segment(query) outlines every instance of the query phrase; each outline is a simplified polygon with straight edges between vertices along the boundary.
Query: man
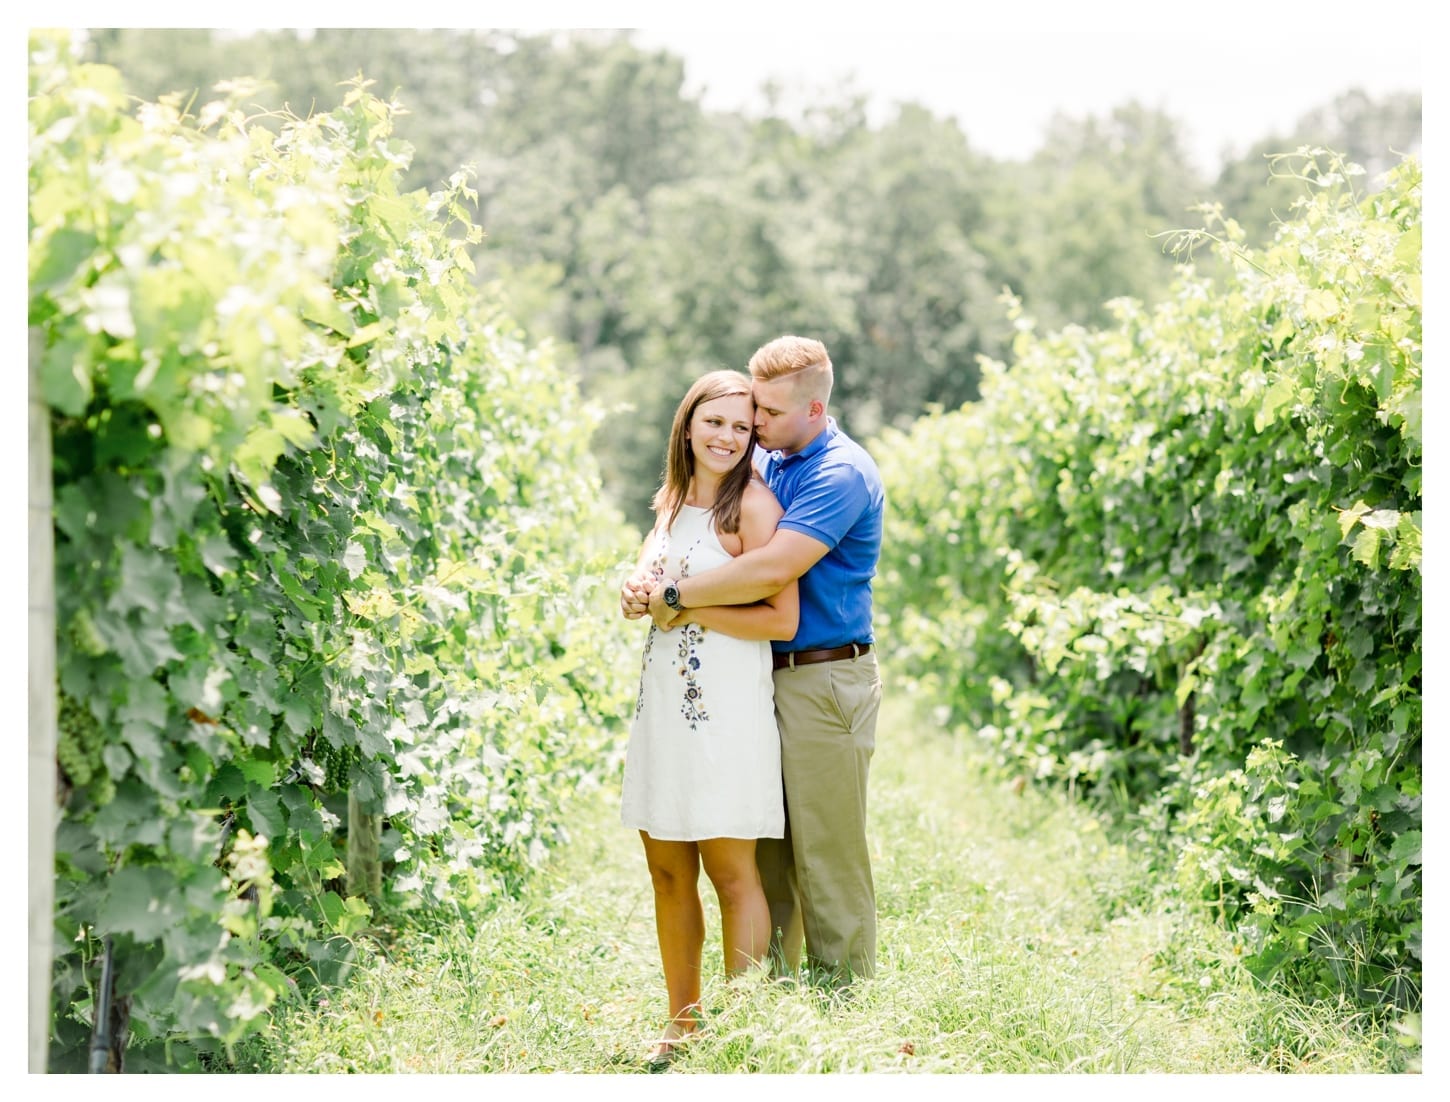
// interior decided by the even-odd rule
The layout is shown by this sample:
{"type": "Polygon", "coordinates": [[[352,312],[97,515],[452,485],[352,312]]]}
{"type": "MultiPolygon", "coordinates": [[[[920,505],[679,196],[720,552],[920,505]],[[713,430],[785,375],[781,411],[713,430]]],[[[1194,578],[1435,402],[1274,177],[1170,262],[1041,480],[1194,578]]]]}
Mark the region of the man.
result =
{"type": "Polygon", "coordinates": [[[760,348],[750,360],[759,446],[769,454],[762,473],[786,511],[768,543],[707,572],[654,585],[638,576],[624,583],[620,602],[627,617],[648,613],[665,629],[687,608],[756,602],[799,577],[800,623],[793,640],[773,643],[776,716],[779,725],[786,814],[785,838],[759,840],[756,857],[772,914],[772,959],[792,972],[798,967],[802,937],[810,970],[842,982],[874,974],[876,930],[874,889],[865,832],[867,778],[881,695],[880,676],[873,647],[871,582],[880,552],[884,509],[883,486],[874,460],[826,414],[834,372],[822,342],[784,335],[760,348]]]}

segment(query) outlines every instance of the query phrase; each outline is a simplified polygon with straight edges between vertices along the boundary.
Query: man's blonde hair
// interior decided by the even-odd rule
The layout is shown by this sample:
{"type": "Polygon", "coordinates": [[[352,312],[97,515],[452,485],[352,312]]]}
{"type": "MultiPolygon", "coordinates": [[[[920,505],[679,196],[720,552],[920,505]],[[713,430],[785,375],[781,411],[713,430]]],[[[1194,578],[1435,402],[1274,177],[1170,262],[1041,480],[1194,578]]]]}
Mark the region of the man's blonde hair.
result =
{"type": "Polygon", "coordinates": [[[770,382],[791,377],[793,393],[799,398],[827,403],[833,386],[833,366],[823,343],[818,340],[791,335],[784,335],[769,342],[758,349],[751,358],[748,366],[752,377],[757,380],[770,382]]]}

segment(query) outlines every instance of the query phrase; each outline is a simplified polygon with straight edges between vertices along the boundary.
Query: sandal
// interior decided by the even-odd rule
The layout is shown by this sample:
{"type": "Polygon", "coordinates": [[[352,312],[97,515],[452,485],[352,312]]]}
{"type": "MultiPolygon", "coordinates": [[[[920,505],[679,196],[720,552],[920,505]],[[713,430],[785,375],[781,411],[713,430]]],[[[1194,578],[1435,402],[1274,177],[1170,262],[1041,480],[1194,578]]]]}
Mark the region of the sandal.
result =
{"type": "Polygon", "coordinates": [[[698,1034],[704,1023],[702,1013],[696,1008],[692,1007],[687,1011],[695,1027],[675,1036],[662,1038],[654,1042],[644,1060],[648,1072],[655,1073],[666,1071],[675,1060],[682,1054],[684,1049],[698,1034]]]}
{"type": "Polygon", "coordinates": [[[680,1048],[677,1040],[658,1040],[644,1059],[644,1064],[647,1071],[651,1073],[658,1073],[666,1071],[680,1054],[680,1048]]]}

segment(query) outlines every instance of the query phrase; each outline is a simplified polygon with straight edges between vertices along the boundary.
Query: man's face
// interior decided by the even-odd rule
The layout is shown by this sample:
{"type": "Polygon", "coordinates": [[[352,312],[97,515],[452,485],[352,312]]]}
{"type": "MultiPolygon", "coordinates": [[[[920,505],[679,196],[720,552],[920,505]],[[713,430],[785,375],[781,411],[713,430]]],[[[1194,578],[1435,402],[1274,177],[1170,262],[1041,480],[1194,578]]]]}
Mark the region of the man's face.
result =
{"type": "Polygon", "coordinates": [[[767,381],[757,379],[752,383],[756,406],[755,421],[758,443],[768,450],[779,450],[789,453],[798,450],[810,437],[810,411],[812,403],[796,394],[792,378],[767,381]]]}

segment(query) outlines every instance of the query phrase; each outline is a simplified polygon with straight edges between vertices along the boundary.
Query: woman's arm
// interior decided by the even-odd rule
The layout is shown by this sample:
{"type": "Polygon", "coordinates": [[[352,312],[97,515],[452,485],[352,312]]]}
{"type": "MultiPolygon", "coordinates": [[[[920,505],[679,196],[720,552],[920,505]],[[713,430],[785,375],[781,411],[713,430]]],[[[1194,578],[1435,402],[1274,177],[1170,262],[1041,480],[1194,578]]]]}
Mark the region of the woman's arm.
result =
{"type": "MultiPolygon", "coordinates": [[[[799,616],[798,584],[793,579],[777,592],[751,605],[724,605],[685,609],[679,622],[690,622],[740,638],[756,640],[788,640],[796,634],[799,616]]],[[[742,543],[742,554],[763,546],[771,539],[783,510],[769,489],[761,482],[753,481],[747,489],[742,502],[739,532],[742,543]]]]}

